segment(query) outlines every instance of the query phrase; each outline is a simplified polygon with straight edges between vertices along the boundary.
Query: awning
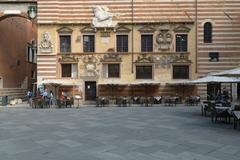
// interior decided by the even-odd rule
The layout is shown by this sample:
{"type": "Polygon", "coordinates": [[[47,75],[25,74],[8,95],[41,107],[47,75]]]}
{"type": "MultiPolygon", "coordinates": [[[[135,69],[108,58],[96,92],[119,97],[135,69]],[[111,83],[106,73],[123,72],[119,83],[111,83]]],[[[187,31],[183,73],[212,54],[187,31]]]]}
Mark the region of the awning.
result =
{"type": "Polygon", "coordinates": [[[122,81],[118,79],[107,79],[109,80],[100,81],[99,80],[98,85],[129,85],[129,83],[124,81],[122,81]]]}
{"type": "Polygon", "coordinates": [[[130,83],[130,85],[160,85],[160,82],[159,82],[152,80],[142,80],[140,81],[141,80],[130,83]]]}
{"type": "Polygon", "coordinates": [[[127,86],[132,85],[160,85],[160,82],[159,82],[152,80],[139,80],[132,82],[127,82],[116,79],[117,80],[107,80],[98,82],[98,85],[129,85],[127,86]]]}
{"type": "Polygon", "coordinates": [[[236,83],[240,82],[240,79],[227,77],[213,76],[206,76],[208,77],[204,77],[193,81],[191,83],[195,84],[208,83],[236,83]]]}
{"type": "Polygon", "coordinates": [[[166,85],[194,85],[191,80],[179,80],[175,81],[171,81],[166,83],[166,85]]]}
{"type": "Polygon", "coordinates": [[[217,73],[211,75],[215,76],[220,76],[235,77],[240,77],[240,67],[233,69],[224,71],[217,73]]]}
{"type": "Polygon", "coordinates": [[[58,86],[56,85],[63,86],[77,86],[81,84],[81,82],[77,80],[71,79],[47,79],[45,80],[44,81],[43,79],[42,84],[47,85],[51,85],[58,86]]]}

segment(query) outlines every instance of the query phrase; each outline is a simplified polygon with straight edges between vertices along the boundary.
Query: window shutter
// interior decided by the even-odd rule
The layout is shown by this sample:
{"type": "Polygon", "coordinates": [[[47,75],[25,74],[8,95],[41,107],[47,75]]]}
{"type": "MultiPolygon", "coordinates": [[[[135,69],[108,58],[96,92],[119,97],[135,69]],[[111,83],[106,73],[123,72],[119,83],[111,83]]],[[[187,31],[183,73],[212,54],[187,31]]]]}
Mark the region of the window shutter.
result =
{"type": "Polygon", "coordinates": [[[29,57],[28,61],[31,62],[32,62],[33,55],[32,54],[32,50],[30,46],[29,49],[29,57]]]}
{"type": "Polygon", "coordinates": [[[77,64],[72,64],[71,70],[72,68],[71,74],[72,79],[73,78],[77,78],[78,73],[77,72],[77,64]]]}
{"type": "Polygon", "coordinates": [[[107,78],[108,76],[107,70],[108,70],[107,64],[103,64],[102,69],[102,76],[103,78],[107,78]]]}

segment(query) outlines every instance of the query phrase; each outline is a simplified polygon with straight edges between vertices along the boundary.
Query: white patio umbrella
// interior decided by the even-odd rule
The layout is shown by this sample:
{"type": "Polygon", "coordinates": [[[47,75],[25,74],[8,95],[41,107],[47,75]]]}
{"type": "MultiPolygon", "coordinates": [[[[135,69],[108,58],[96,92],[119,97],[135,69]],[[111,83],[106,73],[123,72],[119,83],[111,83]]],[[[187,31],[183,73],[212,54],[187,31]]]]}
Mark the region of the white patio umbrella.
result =
{"type": "Polygon", "coordinates": [[[225,77],[219,76],[208,76],[192,81],[191,83],[195,84],[210,83],[236,83],[240,82],[240,79],[236,78],[225,77]]]}
{"type": "Polygon", "coordinates": [[[42,83],[42,84],[46,85],[50,85],[55,84],[53,85],[68,86],[77,86],[82,83],[79,81],[77,81],[73,79],[66,79],[68,80],[62,79],[45,79],[47,80],[43,80],[42,83]]]}
{"type": "Polygon", "coordinates": [[[237,68],[229,70],[227,70],[217,73],[211,75],[217,76],[221,76],[234,77],[240,77],[240,67],[237,68]]]}

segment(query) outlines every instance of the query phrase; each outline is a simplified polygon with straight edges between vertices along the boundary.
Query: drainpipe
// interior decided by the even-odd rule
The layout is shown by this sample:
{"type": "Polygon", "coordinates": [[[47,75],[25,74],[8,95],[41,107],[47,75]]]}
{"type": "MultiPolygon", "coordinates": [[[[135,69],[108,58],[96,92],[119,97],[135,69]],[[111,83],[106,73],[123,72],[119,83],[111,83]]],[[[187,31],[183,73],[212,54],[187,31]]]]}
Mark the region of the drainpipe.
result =
{"type": "Polygon", "coordinates": [[[198,0],[195,0],[195,33],[196,31],[195,36],[195,47],[196,45],[195,51],[196,49],[195,61],[196,65],[195,66],[195,73],[198,73],[198,0]]]}
{"type": "Polygon", "coordinates": [[[131,34],[132,38],[131,40],[132,40],[131,44],[132,42],[132,52],[131,50],[132,54],[131,52],[132,67],[132,75],[134,72],[134,23],[133,25],[134,21],[134,0],[131,0],[131,11],[132,11],[131,15],[132,29],[132,36],[131,34]]]}

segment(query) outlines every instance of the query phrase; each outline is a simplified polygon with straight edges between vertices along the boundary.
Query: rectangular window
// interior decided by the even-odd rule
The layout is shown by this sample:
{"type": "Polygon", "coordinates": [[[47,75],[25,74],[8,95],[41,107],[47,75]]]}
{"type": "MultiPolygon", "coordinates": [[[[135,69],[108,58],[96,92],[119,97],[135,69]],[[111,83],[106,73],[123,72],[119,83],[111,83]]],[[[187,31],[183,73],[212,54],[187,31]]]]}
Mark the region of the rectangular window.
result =
{"type": "Polygon", "coordinates": [[[36,75],[35,70],[34,72],[32,69],[31,74],[32,79],[35,79],[36,77],[36,75]]]}
{"type": "Polygon", "coordinates": [[[77,64],[62,64],[62,77],[77,78],[77,64]]]}
{"type": "Polygon", "coordinates": [[[217,52],[210,52],[209,55],[209,61],[211,62],[215,62],[219,61],[219,53],[217,52]]]}
{"type": "Polygon", "coordinates": [[[185,65],[181,65],[177,66],[173,66],[173,79],[189,79],[189,66],[185,65]]]}
{"type": "Polygon", "coordinates": [[[32,51],[30,46],[28,46],[27,49],[27,61],[30,62],[31,62],[32,56],[32,51]]]}
{"type": "Polygon", "coordinates": [[[71,78],[77,78],[78,74],[78,68],[77,70],[78,65],[76,64],[72,64],[71,67],[71,78]]]}
{"type": "Polygon", "coordinates": [[[84,35],[83,38],[83,51],[86,52],[94,52],[95,50],[95,39],[94,35],[84,35]]]}
{"type": "Polygon", "coordinates": [[[117,52],[128,52],[128,35],[117,35],[117,52]]]}
{"type": "Polygon", "coordinates": [[[108,64],[108,78],[119,78],[120,76],[120,64],[108,64]]]}
{"type": "Polygon", "coordinates": [[[152,66],[136,66],[136,79],[152,79],[152,75],[153,77],[152,72],[152,66]]]}
{"type": "Polygon", "coordinates": [[[153,52],[153,35],[141,35],[141,51],[144,52],[153,52]]]}
{"type": "Polygon", "coordinates": [[[32,52],[31,61],[33,63],[35,63],[35,49],[32,48],[31,50],[32,50],[31,54],[32,52]]]}
{"type": "Polygon", "coordinates": [[[0,88],[3,88],[3,79],[4,78],[0,77],[0,88]]]}
{"type": "Polygon", "coordinates": [[[60,52],[63,53],[67,53],[71,52],[71,36],[69,35],[61,35],[60,38],[60,52]]]}
{"type": "Polygon", "coordinates": [[[37,48],[35,48],[34,53],[34,63],[37,63],[37,48]]]}
{"type": "Polygon", "coordinates": [[[30,45],[28,46],[27,47],[27,56],[26,54],[27,57],[26,58],[27,62],[36,63],[36,48],[35,48],[30,45]]]}
{"type": "Polygon", "coordinates": [[[185,34],[177,34],[176,37],[176,52],[187,52],[188,48],[188,36],[185,34]]]}

